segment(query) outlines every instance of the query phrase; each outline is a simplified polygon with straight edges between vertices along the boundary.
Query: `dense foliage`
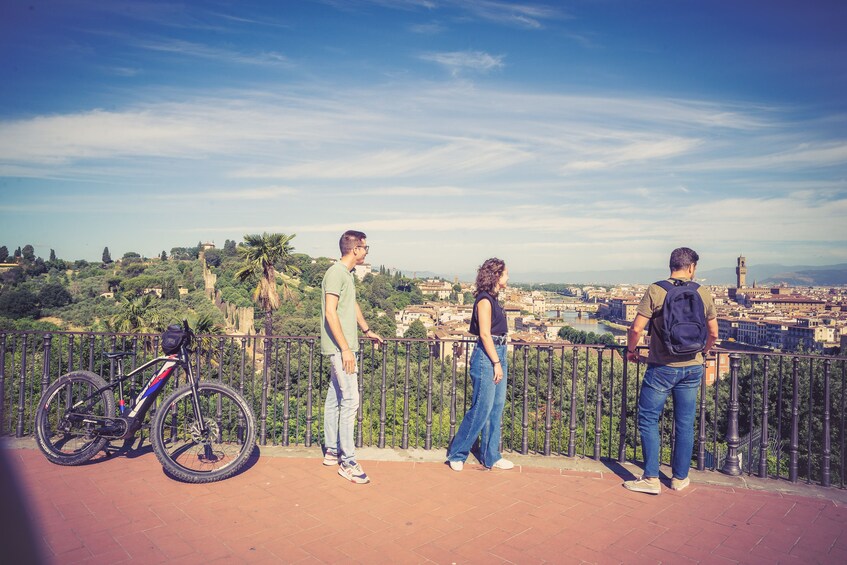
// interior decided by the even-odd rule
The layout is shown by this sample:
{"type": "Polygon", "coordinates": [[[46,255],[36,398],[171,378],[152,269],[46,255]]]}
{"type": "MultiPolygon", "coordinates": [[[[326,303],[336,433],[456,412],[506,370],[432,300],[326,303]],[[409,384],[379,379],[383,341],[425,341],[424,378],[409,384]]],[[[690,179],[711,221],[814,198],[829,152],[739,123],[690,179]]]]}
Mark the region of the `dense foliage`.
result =
{"type": "MultiPolygon", "coordinates": [[[[58,259],[52,251],[49,262],[37,257],[31,244],[17,248],[10,258],[7,245],[0,247],[0,253],[16,264],[0,273],[0,328],[17,329],[41,328],[87,331],[157,332],[180,319],[208,320],[217,331],[226,331],[224,311],[227,306],[253,308],[256,328],[262,328],[268,311],[267,304],[255,299],[259,281],[264,272],[256,256],[245,244],[227,240],[222,248],[204,250],[200,242],[196,246],[176,247],[153,258],[146,258],[133,251],[124,253],[120,260],[114,261],[108,248],[104,246],[101,263],[58,259]],[[215,286],[223,305],[217,306],[204,290],[203,265],[197,260],[202,250],[207,268],[217,277],[215,286]],[[251,260],[260,269],[249,269],[251,260]]],[[[294,251],[287,239],[281,253],[273,257],[271,276],[281,299],[272,313],[272,333],[276,335],[317,336],[320,328],[320,287],[322,276],[333,260],[323,257],[315,258],[294,251]]],[[[395,312],[410,305],[425,302],[418,287],[410,278],[382,267],[356,283],[360,306],[375,331],[388,338],[396,335],[395,312]]]]}

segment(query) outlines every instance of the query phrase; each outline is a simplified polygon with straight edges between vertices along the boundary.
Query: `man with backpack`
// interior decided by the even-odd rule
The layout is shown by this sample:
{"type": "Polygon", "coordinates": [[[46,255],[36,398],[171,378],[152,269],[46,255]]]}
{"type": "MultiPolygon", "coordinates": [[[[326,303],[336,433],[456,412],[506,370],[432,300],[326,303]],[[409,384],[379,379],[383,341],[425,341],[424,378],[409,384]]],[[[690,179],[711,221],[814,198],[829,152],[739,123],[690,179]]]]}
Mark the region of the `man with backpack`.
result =
{"type": "Polygon", "coordinates": [[[688,477],[693,447],[697,396],[704,373],[704,356],[708,354],[718,337],[718,327],[714,302],[710,292],[693,281],[699,255],[691,249],[683,247],[674,250],[670,257],[670,278],[649,286],[637,309],[637,314],[627,333],[627,359],[633,362],[640,360],[637,348],[641,334],[650,323],[649,355],[638,402],[638,426],[641,437],[645,466],[641,478],[624,482],[624,487],[633,491],[657,495],[662,492],[659,477],[660,445],[659,422],[667,397],[672,394],[674,411],[675,439],[672,449],[672,470],[671,489],[682,490],[689,485],[688,477]]]}

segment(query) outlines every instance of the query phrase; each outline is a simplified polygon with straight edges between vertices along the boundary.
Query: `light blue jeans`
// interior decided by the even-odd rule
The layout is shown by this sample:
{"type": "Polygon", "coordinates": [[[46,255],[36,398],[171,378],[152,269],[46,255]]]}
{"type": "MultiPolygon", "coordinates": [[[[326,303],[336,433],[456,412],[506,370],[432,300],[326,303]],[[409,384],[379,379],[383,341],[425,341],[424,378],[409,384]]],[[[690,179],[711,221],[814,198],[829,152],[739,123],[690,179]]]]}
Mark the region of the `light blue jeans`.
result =
{"type": "Polygon", "coordinates": [[[694,441],[694,422],[696,414],[696,400],[704,373],[704,367],[700,365],[684,367],[671,367],[659,365],[651,365],[646,369],[638,403],[638,426],[641,436],[645,468],[644,477],[659,477],[659,458],[660,448],[659,421],[668,395],[672,395],[675,431],[675,441],[672,451],[672,473],[674,478],[683,479],[688,477],[694,441]]]}
{"type": "Polygon", "coordinates": [[[502,365],[503,379],[496,385],[493,380],[494,365],[479,342],[470,359],[470,374],[473,385],[472,401],[470,409],[466,413],[448,449],[447,461],[465,461],[477,437],[480,436],[480,447],[481,463],[489,468],[501,458],[499,447],[500,443],[502,415],[505,403],[507,384],[507,362],[506,345],[494,345],[502,365]]]}
{"type": "Polygon", "coordinates": [[[339,454],[342,462],[347,463],[355,459],[355,449],[354,432],[356,416],[359,404],[359,396],[357,372],[347,373],[343,370],[342,357],[339,353],[329,356],[331,378],[325,404],[324,421],[325,446],[327,453],[339,454]]]}

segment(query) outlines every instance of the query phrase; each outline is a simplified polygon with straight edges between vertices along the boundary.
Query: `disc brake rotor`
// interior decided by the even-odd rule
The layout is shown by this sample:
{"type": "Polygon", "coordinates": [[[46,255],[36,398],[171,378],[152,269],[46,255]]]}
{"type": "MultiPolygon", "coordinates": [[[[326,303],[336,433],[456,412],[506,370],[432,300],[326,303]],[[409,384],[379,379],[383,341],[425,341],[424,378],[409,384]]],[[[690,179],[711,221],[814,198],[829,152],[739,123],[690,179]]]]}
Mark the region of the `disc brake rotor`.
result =
{"type": "Polygon", "coordinates": [[[219,433],[218,427],[216,423],[207,421],[205,431],[200,428],[199,423],[195,422],[190,426],[190,433],[192,438],[195,443],[204,445],[211,444],[216,437],[218,437],[219,433]]]}

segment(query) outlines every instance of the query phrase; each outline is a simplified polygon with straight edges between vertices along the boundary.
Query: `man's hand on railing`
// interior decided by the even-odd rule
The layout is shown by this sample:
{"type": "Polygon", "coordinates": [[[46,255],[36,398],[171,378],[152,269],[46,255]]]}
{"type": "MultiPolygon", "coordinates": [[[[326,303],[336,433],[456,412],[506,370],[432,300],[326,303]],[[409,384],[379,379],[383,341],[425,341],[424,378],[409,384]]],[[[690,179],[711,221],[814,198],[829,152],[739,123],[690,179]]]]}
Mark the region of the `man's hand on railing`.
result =
{"type": "Polygon", "coordinates": [[[378,334],[372,330],[368,330],[364,335],[370,339],[375,342],[374,346],[378,349],[384,342],[384,339],[378,334]]]}

